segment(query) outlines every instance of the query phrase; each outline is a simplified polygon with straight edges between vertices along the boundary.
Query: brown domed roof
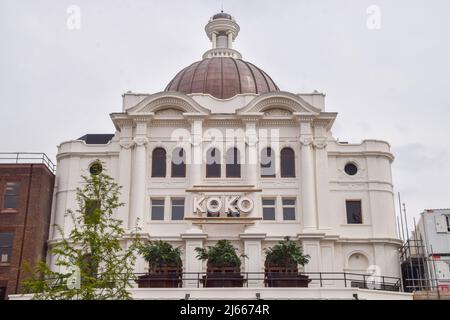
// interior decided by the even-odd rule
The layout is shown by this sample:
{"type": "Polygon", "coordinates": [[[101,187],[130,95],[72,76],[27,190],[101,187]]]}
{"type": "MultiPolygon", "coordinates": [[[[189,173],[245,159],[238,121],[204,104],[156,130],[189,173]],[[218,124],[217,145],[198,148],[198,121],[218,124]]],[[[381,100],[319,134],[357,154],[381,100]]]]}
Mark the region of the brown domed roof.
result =
{"type": "Polygon", "coordinates": [[[187,94],[194,93],[206,93],[220,99],[227,99],[239,94],[251,93],[260,94],[268,92],[279,91],[278,87],[268,75],[262,70],[250,63],[240,59],[236,59],[229,57],[215,57],[206,59],[194,63],[180,71],[167,86],[165,91],[175,91],[187,94]]]}

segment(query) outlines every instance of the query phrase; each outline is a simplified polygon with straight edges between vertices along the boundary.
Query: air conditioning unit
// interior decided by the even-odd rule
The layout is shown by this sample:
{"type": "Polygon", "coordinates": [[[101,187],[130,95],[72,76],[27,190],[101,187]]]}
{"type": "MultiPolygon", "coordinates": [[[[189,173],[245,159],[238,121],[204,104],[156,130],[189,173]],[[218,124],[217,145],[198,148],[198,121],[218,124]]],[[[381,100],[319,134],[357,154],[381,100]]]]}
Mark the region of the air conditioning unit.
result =
{"type": "Polygon", "coordinates": [[[9,257],[8,254],[1,254],[0,258],[0,262],[3,263],[7,263],[9,261],[9,257]]]}

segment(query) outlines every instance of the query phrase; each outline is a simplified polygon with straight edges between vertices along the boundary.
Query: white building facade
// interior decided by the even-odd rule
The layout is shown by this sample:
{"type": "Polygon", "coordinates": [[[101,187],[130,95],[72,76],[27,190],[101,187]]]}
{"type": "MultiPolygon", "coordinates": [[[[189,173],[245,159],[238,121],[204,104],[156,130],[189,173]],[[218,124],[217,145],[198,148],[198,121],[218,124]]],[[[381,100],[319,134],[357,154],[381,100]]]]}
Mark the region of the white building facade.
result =
{"type": "MultiPolygon", "coordinates": [[[[104,170],[122,186],[121,201],[126,204],[118,210],[117,215],[131,232],[138,225],[144,238],[152,240],[165,240],[183,249],[183,272],[203,272],[207,266],[196,258],[194,248],[212,245],[219,239],[227,239],[248,257],[242,264],[242,272],[264,272],[264,249],[287,236],[297,240],[311,259],[304,272],[343,272],[366,273],[369,267],[375,265],[383,276],[400,277],[398,250],[401,243],[397,236],[391,168],[393,158],[387,141],[365,140],[358,144],[340,143],[332,134],[331,130],[338,113],[326,110],[324,94],[318,92],[299,94],[282,91],[264,71],[243,60],[239,52],[233,49],[233,43],[241,28],[229,14],[221,13],[211,18],[205,29],[213,48],[206,52],[201,60],[180,71],[163,92],[152,94],[124,93],[122,111],[110,114],[116,130],[113,136],[88,135],[80,139],[61,143],[58,148],[56,182],[52,220],[69,232],[72,220],[64,215],[67,209],[76,208],[75,189],[81,182],[80,176],[89,172],[89,166],[98,159],[104,163],[104,170]]],[[[139,259],[136,273],[147,272],[145,260],[139,259]]],[[[49,242],[58,241],[59,233],[52,229],[49,242]]],[[[256,282],[249,287],[261,285],[256,282]]]]}

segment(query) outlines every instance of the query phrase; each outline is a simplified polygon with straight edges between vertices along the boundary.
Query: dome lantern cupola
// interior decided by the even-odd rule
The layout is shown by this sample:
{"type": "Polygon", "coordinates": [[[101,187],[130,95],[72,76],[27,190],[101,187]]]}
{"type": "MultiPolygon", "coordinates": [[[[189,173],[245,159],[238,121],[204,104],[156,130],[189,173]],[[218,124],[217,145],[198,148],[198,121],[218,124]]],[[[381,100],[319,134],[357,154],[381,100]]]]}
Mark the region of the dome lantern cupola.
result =
{"type": "Polygon", "coordinates": [[[240,59],[242,58],[241,54],[237,51],[233,49],[233,42],[236,38],[240,30],[240,27],[232,16],[223,12],[213,15],[205,27],[206,33],[212,44],[212,49],[207,51],[203,56],[203,59],[215,57],[230,57],[240,59]]]}
{"type": "Polygon", "coordinates": [[[166,87],[164,91],[171,91],[180,92],[186,94],[208,94],[218,99],[229,99],[239,94],[260,94],[279,91],[278,87],[268,74],[256,66],[249,62],[243,61],[240,53],[233,49],[233,42],[236,38],[240,30],[239,26],[231,15],[222,11],[211,17],[205,28],[206,33],[212,44],[212,48],[203,54],[203,59],[192,64],[178,72],[166,87]]]}

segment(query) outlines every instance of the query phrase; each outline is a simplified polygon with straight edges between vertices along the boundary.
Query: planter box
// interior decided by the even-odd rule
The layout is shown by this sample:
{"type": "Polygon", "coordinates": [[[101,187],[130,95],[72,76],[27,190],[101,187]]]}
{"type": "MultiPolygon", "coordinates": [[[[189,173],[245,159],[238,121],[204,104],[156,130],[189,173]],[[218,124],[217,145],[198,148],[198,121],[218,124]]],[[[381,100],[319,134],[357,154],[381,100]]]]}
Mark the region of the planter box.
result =
{"type": "Polygon", "coordinates": [[[181,276],[176,274],[149,274],[147,275],[139,276],[137,282],[139,288],[177,288],[181,286],[181,276]]]}
{"type": "Polygon", "coordinates": [[[182,279],[182,274],[181,269],[168,267],[163,267],[163,268],[154,272],[141,276],[140,275],[136,281],[139,288],[176,288],[181,287],[182,279]]]}
{"type": "Polygon", "coordinates": [[[265,283],[267,287],[308,287],[309,282],[311,282],[308,276],[304,275],[298,273],[298,270],[294,269],[276,268],[268,268],[265,272],[265,283]]]}
{"type": "Polygon", "coordinates": [[[244,282],[245,282],[244,278],[239,271],[234,268],[212,268],[207,270],[207,275],[203,276],[201,282],[203,283],[203,287],[243,287],[244,282]]]}

